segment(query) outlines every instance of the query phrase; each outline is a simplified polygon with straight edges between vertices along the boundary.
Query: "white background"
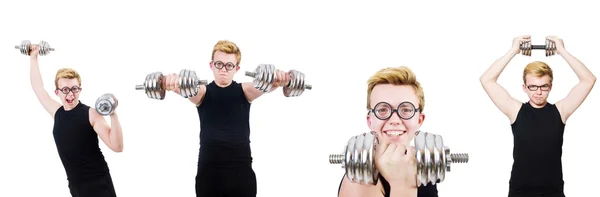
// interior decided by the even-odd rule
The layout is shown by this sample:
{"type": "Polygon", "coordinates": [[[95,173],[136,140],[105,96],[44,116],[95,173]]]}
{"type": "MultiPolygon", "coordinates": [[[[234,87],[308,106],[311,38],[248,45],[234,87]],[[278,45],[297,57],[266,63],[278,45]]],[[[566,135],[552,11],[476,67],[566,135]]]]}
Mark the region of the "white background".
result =
{"type": "MultiPolygon", "coordinates": [[[[305,73],[314,89],[297,98],[284,98],[280,90],[253,102],[251,114],[251,142],[258,183],[258,196],[336,196],[343,171],[340,166],[328,164],[328,155],[342,150],[349,137],[369,131],[365,120],[366,79],[383,67],[407,65],[411,67],[424,87],[426,97],[424,131],[441,134],[454,152],[469,152],[470,164],[454,165],[452,172],[439,187],[440,196],[506,196],[511,169],[513,141],[508,119],[493,105],[477,80],[490,64],[509,50],[513,37],[523,34],[532,34],[533,44],[542,44],[546,35],[554,34],[564,39],[567,50],[583,61],[596,76],[600,76],[598,53],[600,31],[592,20],[600,17],[592,3],[571,0],[558,2],[544,1],[511,2],[507,1],[450,1],[399,3],[395,1],[344,2],[340,1],[300,1],[283,3],[275,1],[220,2],[174,1],[159,3],[147,1],[100,1],[96,3],[77,1],[3,1],[0,5],[2,32],[0,39],[0,64],[3,68],[2,126],[0,149],[0,196],[69,196],[66,176],[55,147],[52,135],[52,120],[37,101],[29,82],[29,58],[12,48],[23,40],[48,41],[57,51],[38,59],[46,89],[52,91],[55,71],[63,67],[73,67],[83,76],[82,102],[91,106],[97,97],[108,92],[116,94],[120,100],[119,112],[124,134],[124,153],[113,153],[102,143],[101,147],[111,170],[118,196],[194,196],[194,181],[199,142],[199,122],[194,105],[170,92],[165,101],[149,100],[143,92],[133,90],[151,72],[177,73],[182,68],[195,69],[200,77],[212,80],[208,64],[213,46],[218,40],[228,39],[237,43],[242,51],[241,70],[234,80],[249,81],[243,74],[261,63],[271,63],[283,70],[297,69],[305,73]]],[[[595,180],[600,174],[595,168],[594,145],[599,137],[596,112],[599,108],[599,92],[597,87],[566,124],[563,163],[566,196],[582,196],[594,192],[595,180]]],[[[498,81],[515,97],[524,102],[528,99],[521,89],[523,68],[529,61],[540,60],[549,63],[555,73],[554,88],[548,100],[553,103],[564,97],[578,81],[575,74],[560,56],[546,58],[543,51],[534,51],[533,57],[517,56],[508,66],[498,81]]]]}

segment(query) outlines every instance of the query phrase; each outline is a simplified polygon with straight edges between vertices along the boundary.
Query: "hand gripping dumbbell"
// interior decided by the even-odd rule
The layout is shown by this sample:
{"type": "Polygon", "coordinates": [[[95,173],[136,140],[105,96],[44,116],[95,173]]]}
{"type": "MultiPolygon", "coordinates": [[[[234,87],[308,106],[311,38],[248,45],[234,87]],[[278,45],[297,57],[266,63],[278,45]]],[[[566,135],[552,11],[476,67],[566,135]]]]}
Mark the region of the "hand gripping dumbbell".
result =
{"type": "Polygon", "coordinates": [[[520,46],[521,54],[527,56],[531,56],[531,51],[534,50],[545,50],[545,55],[548,57],[556,54],[556,45],[553,41],[546,39],[545,44],[546,45],[533,45],[532,46],[531,41],[524,42],[520,44],[520,46]]]}
{"type": "MultiPolygon", "coordinates": [[[[417,175],[417,186],[440,183],[444,181],[446,172],[450,172],[450,163],[467,163],[469,159],[468,154],[462,153],[450,153],[450,149],[443,144],[443,140],[441,136],[425,132],[418,132],[413,142],[416,149],[417,175]]],[[[353,183],[376,185],[380,176],[375,164],[376,149],[379,141],[374,132],[371,132],[351,137],[346,146],[344,154],[333,154],[329,155],[329,162],[332,164],[341,164],[345,169],[347,178],[353,183]]]]}
{"type": "MultiPolygon", "coordinates": [[[[199,80],[194,70],[182,69],[178,76],[178,84],[180,91],[180,95],[185,98],[189,98],[197,95],[199,90],[199,85],[203,85],[207,84],[207,80],[199,80]]],[[[136,85],[136,90],[144,90],[149,98],[154,99],[163,100],[165,97],[166,90],[163,85],[164,76],[162,72],[155,72],[147,75],[143,85],[136,85]]]]}
{"type": "MultiPolygon", "coordinates": [[[[32,44],[31,43],[29,40],[25,40],[21,42],[21,45],[19,45],[15,46],[15,49],[19,49],[22,54],[25,55],[29,55],[30,53],[32,44]]],[[[50,53],[50,51],[54,51],[54,48],[51,48],[49,44],[48,43],[44,41],[40,41],[39,46],[39,54],[40,56],[44,56],[50,53]]]]}
{"type": "MultiPolygon", "coordinates": [[[[261,64],[257,66],[254,72],[246,71],[245,75],[249,77],[253,77],[254,79],[253,83],[255,88],[263,92],[267,92],[271,90],[272,86],[276,79],[276,69],[274,65],[270,64],[261,64]]],[[[299,96],[303,93],[305,89],[311,90],[312,86],[305,83],[305,76],[301,71],[291,70],[287,73],[290,75],[290,82],[283,87],[284,96],[289,97],[294,97],[299,96]]]]}
{"type": "Polygon", "coordinates": [[[95,108],[97,112],[101,115],[105,116],[113,114],[116,109],[118,105],[118,101],[114,95],[110,93],[107,93],[102,95],[96,100],[95,104],[95,108]]]}

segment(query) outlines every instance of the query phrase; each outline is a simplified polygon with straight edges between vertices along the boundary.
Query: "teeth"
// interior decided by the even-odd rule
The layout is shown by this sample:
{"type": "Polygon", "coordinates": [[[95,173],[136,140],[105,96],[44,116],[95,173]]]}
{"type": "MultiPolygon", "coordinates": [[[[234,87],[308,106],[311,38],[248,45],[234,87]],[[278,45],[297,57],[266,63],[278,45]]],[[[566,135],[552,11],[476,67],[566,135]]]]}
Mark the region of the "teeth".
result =
{"type": "Polygon", "coordinates": [[[393,136],[399,136],[405,133],[404,131],[387,131],[386,134],[393,136]]]}

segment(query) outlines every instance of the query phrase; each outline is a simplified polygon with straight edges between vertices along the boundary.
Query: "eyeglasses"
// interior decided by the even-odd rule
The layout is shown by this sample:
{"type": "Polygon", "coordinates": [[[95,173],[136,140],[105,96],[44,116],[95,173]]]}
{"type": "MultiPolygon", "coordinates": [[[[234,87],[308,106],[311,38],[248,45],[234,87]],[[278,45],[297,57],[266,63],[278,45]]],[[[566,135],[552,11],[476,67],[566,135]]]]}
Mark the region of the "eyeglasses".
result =
{"type": "Polygon", "coordinates": [[[68,87],[64,87],[60,89],[56,89],[62,92],[64,94],[69,94],[70,92],[77,93],[81,90],[81,88],[77,86],[74,86],[70,88],[68,87]]]}
{"type": "Polygon", "coordinates": [[[541,89],[543,91],[548,91],[550,89],[550,85],[546,84],[540,86],[534,85],[527,85],[527,88],[531,91],[538,91],[536,90],[541,89]]]}
{"type": "Polygon", "coordinates": [[[230,71],[234,69],[237,66],[234,63],[230,62],[225,63],[221,61],[214,61],[212,62],[215,67],[216,68],[220,70],[220,69],[224,68],[227,70],[225,71],[230,71]]]}
{"type": "Polygon", "coordinates": [[[420,111],[420,109],[416,108],[414,104],[411,103],[406,101],[406,102],[401,102],[397,109],[393,109],[393,108],[389,103],[385,102],[383,102],[377,103],[373,109],[369,110],[370,113],[374,113],[374,114],[378,119],[382,120],[386,120],[390,118],[393,114],[395,111],[401,119],[408,120],[412,118],[416,113],[420,111]]]}

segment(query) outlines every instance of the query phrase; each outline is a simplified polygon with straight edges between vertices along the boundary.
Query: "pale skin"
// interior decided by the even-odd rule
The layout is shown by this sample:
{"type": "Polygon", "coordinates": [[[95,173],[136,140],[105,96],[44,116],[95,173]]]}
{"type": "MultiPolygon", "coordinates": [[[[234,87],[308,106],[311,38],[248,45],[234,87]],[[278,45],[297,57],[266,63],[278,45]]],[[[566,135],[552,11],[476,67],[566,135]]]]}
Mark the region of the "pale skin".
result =
{"type": "MultiPolygon", "coordinates": [[[[508,118],[511,124],[515,122],[522,103],[515,99],[500,85],[497,82],[498,77],[506,66],[514,56],[520,53],[519,44],[524,41],[528,41],[532,38],[528,35],[525,35],[514,38],[511,50],[502,57],[495,61],[485,73],[480,77],[480,81],[484,89],[493,102],[508,118]]],[[[557,50],[555,51],[565,60],[575,73],[579,79],[579,83],[573,87],[566,97],[556,102],[556,106],[561,116],[562,122],[566,123],[568,119],[584,101],[594,86],[596,78],[586,66],[566,50],[562,39],[555,36],[548,36],[546,38],[556,43],[557,50]]],[[[552,84],[549,76],[538,77],[528,74],[526,77],[526,84],[523,85],[523,91],[528,95],[531,105],[536,108],[543,108],[547,103],[547,99],[552,88],[552,84]],[[542,91],[540,87],[535,91],[531,91],[526,87],[529,85],[534,85],[538,86],[547,85],[551,88],[546,91],[542,91]]]]}
{"type": "MultiPolygon", "coordinates": [[[[228,87],[233,81],[234,76],[240,68],[238,65],[237,59],[235,54],[228,54],[220,51],[216,51],[213,58],[209,65],[213,73],[216,85],[220,87],[228,87]],[[232,63],[237,66],[233,69],[228,71],[225,67],[219,69],[215,67],[213,62],[217,61],[220,61],[226,63],[232,63]]],[[[255,88],[252,82],[244,82],[242,85],[243,91],[248,102],[252,102],[264,94],[265,93],[255,88]]],[[[180,91],[178,83],[178,75],[173,73],[165,76],[165,79],[163,84],[166,90],[175,92],[180,95],[180,91]]],[[[280,70],[276,70],[276,80],[269,92],[275,91],[279,87],[289,83],[290,79],[288,74],[280,70]]],[[[187,99],[198,107],[200,105],[206,92],[206,86],[204,85],[199,86],[198,94],[195,96],[187,99]]]]}
{"type": "MultiPolygon", "coordinates": [[[[72,110],[79,102],[79,95],[82,89],[78,92],[74,94],[71,90],[68,94],[65,94],[59,90],[55,90],[54,94],[60,98],[61,103],[51,98],[50,94],[44,90],[44,86],[38,64],[38,57],[39,47],[36,45],[31,47],[33,48],[30,54],[30,80],[32,88],[36,96],[43,107],[53,119],[57,110],[62,106],[63,106],[66,111],[72,110]],[[72,101],[74,102],[67,102],[67,100],[72,101]]],[[[89,108],[89,121],[94,130],[103,142],[114,152],[123,152],[123,138],[121,125],[116,112],[110,115],[111,125],[109,126],[105,118],[92,108],[89,108]]],[[[70,79],[62,78],[58,80],[58,88],[62,89],[65,87],[70,88],[77,87],[81,87],[77,79],[70,79]]]]}
{"type": "MultiPolygon", "coordinates": [[[[377,148],[376,157],[376,167],[380,173],[389,183],[391,188],[390,197],[417,197],[417,183],[416,178],[417,174],[416,159],[415,155],[416,151],[414,147],[410,146],[410,142],[414,139],[416,133],[420,128],[425,118],[425,114],[417,112],[410,120],[402,120],[396,112],[388,120],[379,120],[373,113],[369,113],[366,118],[369,128],[373,131],[375,131],[380,143],[377,148]],[[388,131],[403,131],[406,132],[398,137],[393,137],[387,134],[388,131]]],[[[378,84],[372,91],[370,98],[372,108],[379,102],[388,102],[392,107],[397,108],[400,103],[407,101],[418,107],[419,105],[419,100],[412,86],[404,85],[378,84]]],[[[380,181],[375,185],[365,185],[351,182],[348,178],[344,176],[339,195],[341,197],[384,197],[384,191],[383,186],[380,181]]]]}

